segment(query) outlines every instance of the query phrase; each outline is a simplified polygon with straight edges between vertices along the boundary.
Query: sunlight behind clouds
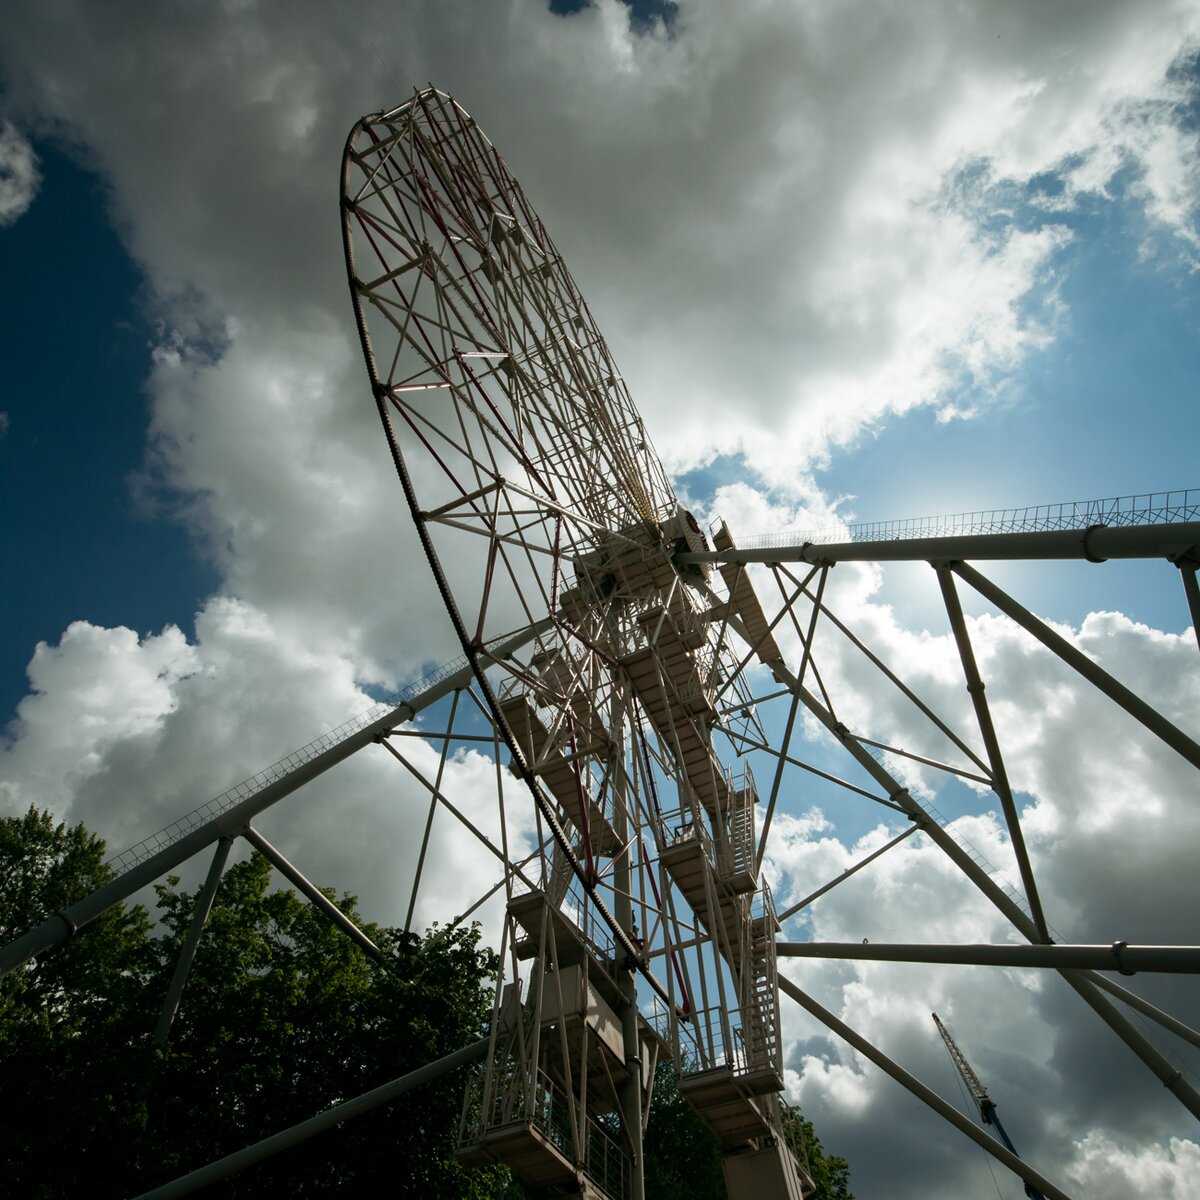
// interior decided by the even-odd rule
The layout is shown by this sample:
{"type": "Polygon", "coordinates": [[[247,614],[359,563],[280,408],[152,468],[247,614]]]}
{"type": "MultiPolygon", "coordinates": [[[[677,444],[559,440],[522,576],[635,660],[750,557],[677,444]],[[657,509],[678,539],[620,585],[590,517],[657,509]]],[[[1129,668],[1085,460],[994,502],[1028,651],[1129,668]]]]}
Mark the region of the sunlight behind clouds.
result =
{"type": "MultiPolygon", "coordinates": [[[[600,0],[564,19],[532,0],[481,4],[462,0],[153,7],[49,0],[0,12],[6,122],[0,125],[0,225],[16,222],[37,194],[38,164],[24,133],[64,148],[99,173],[112,220],[145,280],[144,308],[159,337],[149,375],[147,456],[136,487],[143,510],[180,520],[220,575],[216,595],[196,598],[196,636],[76,623],[30,652],[30,690],[0,750],[6,813],[37,803],[92,826],[119,850],[264,766],[458,650],[406,512],[360,362],[338,234],[337,166],[350,125],[432,79],[475,115],[535,204],[593,310],[667,468],[699,482],[718,463],[739,471],[688,496],[703,524],[722,515],[737,535],[823,527],[862,515],[813,476],[866,440],[886,441],[900,414],[924,413],[944,431],[975,425],[1011,402],[1023,365],[1051,353],[1073,317],[1062,288],[1090,235],[1081,215],[1120,213],[1159,268],[1183,279],[1197,258],[1196,64],[1200,15],[1194,3],[836,4],[779,1],[682,0],[671,29],[633,30],[619,0],[600,0]]],[[[1194,941],[1195,785],[1163,748],[1003,619],[984,613],[969,620],[1050,917],[1070,940],[1194,941]]],[[[786,972],[947,1095],[955,1086],[927,1013],[945,1010],[1000,1097],[1040,1097],[1020,1134],[1040,1167],[1060,1162],[1082,1192],[1184,1194],[1198,1154],[1164,1090],[1140,1072],[1059,981],[1024,972],[787,961],[786,972]]],[[[859,1195],[946,1200],[983,1193],[988,1178],[950,1133],[929,1135],[907,1100],[793,1005],[784,1004],[788,1080],[831,1152],[850,1157],[859,1195]]],[[[264,831],[316,879],[359,893],[369,919],[402,920],[428,795],[380,754],[358,756],[263,820],[264,831]]],[[[822,899],[787,934],[834,940],[1004,940],[1011,932],[934,845],[916,836],[822,899]]],[[[939,711],[969,728],[970,702],[946,626],[907,618],[887,568],[844,564],[830,574],[828,603],[939,711]]],[[[895,814],[865,807],[866,818],[806,793],[790,796],[776,818],[767,869],[782,901],[795,902],[897,833],[895,814]]],[[[1061,632],[1193,733],[1198,705],[1194,639],[1082,607],[1061,632]]],[[[940,758],[947,747],[857,653],[822,627],[817,660],[847,725],[940,758]]],[[[495,862],[463,829],[438,823],[418,922],[451,918],[495,862]]],[[[960,786],[951,828],[1007,871],[1013,856],[995,799],[960,786]]],[[[449,781],[484,830],[494,828],[495,766],[467,753],[448,764],[449,781]]],[[[943,800],[933,773],[910,761],[895,768],[905,784],[943,800]]],[[[805,752],[832,754],[833,738],[808,721],[805,752]]],[[[791,662],[799,639],[780,633],[791,662]]]]}

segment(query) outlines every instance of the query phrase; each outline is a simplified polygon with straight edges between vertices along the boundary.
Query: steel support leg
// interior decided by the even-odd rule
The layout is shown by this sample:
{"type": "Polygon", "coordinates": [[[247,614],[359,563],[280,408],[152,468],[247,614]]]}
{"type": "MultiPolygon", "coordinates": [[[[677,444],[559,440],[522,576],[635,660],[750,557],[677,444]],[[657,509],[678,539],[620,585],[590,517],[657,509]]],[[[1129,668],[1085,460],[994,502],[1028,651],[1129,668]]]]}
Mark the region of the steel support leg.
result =
{"type": "Polygon", "coordinates": [[[999,742],[985,695],[985,686],[979,671],[952,573],[946,567],[937,567],[936,573],[966,679],[967,690],[971,698],[988,759],[993,791],[1000,801],[1032,917],[1042,941],[1049,941],[1050,937],[1020,824],[1016,805],[1009,783],[999,742]]]}
{"type": "Polygon", "coordinates": [[[1200,769],[1200,746],[1148,704],[1114,678],[1001,589],[965,562],[953,562],[951,568],[987,599],[1048,648],[1194,766],[1200,769]]]}
{"type": "Polygon", "coordinates": [[[452,699],[450,712],[447,724],[447,736],[443,744],[437,772],[432,790],[428,813],[416,866],[404,928],[406,934],[411,932],[413,919],[423,872],[446,761],[450,754],[451,738],[461,693],[455,692],[452,699]]]}
{"type": "Polygon", "coordinates": [[[232,844],[232,838],[225,836],[218,841],[205,882],[197,896],[192,920],[188,935],[180,951],[154,1035],[154,1043],[160,1047],[166,1044],[199,943],[203,933],[232,844]]]}
{"type": "Polygon", "coordinates": [[[1200,586],[1197,582],[1197,569],[1195,564],[1191,562],[1180,561],[1178,563],[1191,615],[1194,634],[1200,646],[1200,586]]]}
{"type": "MultiPolygon", "coordinates": [[[[618,1095],[624,1132],[630,1143],[632,1160],[630,1200],[645,1200],[645,1175],[641,1078],[641,1053],[638,1024],[637,980],[631,963],[618,972],[624,1002],[621,1014],[623,1055],[629,1078],[619,1089],[618,1095]]],[[[614,913],[620,926],[631,936],[634,922],[632,907],[632,881],[630,855],[626,850],[617,861],[614,872],[614,913]]],[[[629,785],[625,772],[625,748],[622,743],[613,754],[615,803],[614,807],[615,833],[621,845],[627,845],[630,837],[627,808],[629,785]]],[[[625,697],[616,688],[612,703],[612,728],[621,730],[625,697]]]]}
{"type": "MultiPolygon", "coordinates": [[[[951,859],[1028,941],[1039,943],[1038,931],[1032,920],[987,874],[952,837],[910,794],[807,689],[800,685],[781,661],[775,667],[779,678],[798,688],[807,707],[890,796],[951,859]]],[[[1184,1079],[1179,1069],[1150,1043],[1115,1006],[1102,995],[1088,973],[1075,970],[1060,970],[1062,977],[1127,1045],[1192,1114],[1200,1120],[1200,1093],[1184,1079]]]]}
{"type": "Polygon", "coordinates": [[[1200,1049],[1200,1032],[1155,1006],[1140,996],[1101,974],[1091,975],[1092,982],[1099,988],[1114,996],[1142,1014],[1196,1047],[1200,1049]]]}
{"type": "MultiPolygon", "coordinates": [[[[411,721],[416,714],[452,692],[469,685],[476,675],[469,665],[430,685],[427,689],[273,781],[132,868],[0,949],[0,978],[30,958],[65,939],[116,904],[122,902],[223,836],[239,836],[253,817],[387,733],[392,727],[411,721]]],[[[517,633],[494,652],[495,657],[509,655],[553,625],[549,618],[517,633]]]]}
{"type": "Polygon", "coordinates": [[[385,957],[383,951],[352,921],[287,859],[252,827],[247,826],[243,836],[278,870],[340,929],[374,959],[381,960],[385,957]]]}
{"type": "Polygon", "coordinates": [[[777,954],[788,957],[920,963],[929,963],[1066,970],[1119,971],[1127,975],[1140,972],[1185,974],[1200,974],[1200,946],[1130,946],[1120,941],[1110,945],[1016,944],[990,944],[777,942],[777,954]]]}
{"type": "MultiPolygon", "coordinates": [[[[767,806],[763,826],[755,859],[756,873],[761,871],[771,826],[785,767],[785,759],[789,749],[800,696],[798,690],[793,695],[767,806]]],[[[807,636],[803,642],[803,650],[798,677],[798,684],[802,686],[812,655],[812,646],[817,620],[822,608],[822,598],[829,571],[827,567],[822,569],[809,623],[807,636]]]]}

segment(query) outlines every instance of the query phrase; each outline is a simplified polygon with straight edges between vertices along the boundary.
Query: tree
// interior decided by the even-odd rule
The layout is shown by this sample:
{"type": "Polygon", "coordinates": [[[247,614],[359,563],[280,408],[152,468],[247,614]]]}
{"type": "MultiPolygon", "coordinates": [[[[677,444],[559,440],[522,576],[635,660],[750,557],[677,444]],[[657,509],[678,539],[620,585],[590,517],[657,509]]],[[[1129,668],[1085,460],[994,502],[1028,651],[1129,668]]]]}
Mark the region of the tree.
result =
{"type": "MultiPolygon", "coordinates": [[[[127,1196],[175,1177],[451,1052],[479,1036],[489,1018],[494,955],[478,947],[478,929],[432,930],[424,938],[377,926],[365,927],[386,958],[377,964],[290,891],[269,891],[270,866],[258,855],[226,871],[167,1048],[156,1052],[150,1038],[195,902],[174,877],[158,888],[159,929],[152,937],[144,909],[114,910],[0,985],[0,1078],[4,1078],[6,1191],[27,1196],[127,1196]]],[[[387,1191],[390,1195],[488,1197],[504,1193],[507,1171],[465,1171],[453,1158],[464,1080],[460,1071],[209,1189],[205,1196],[349,1196],[387,1191]]],[[[106,881],[102,843],[80,827],[71,830],[32,810],[24,819],[0,821],[0,904],[7,939],[106,881]]],[[[338,905],[353,918],[354,898],[342,895],[338,905]]]]}
{"type": "MultiPolygon", "coordinates": [[[[119,904],[91,923],[89,944],[71,939],[9,976],[0,987],[0,1030],[22,1030],[27,1037],[37,1028],[62,1036],[76,1032],[110,1006],[115,993],[142,983],[146,962],[137,959],[149,929],[146,912],[140,905],[128,910],[119,904]]],[[[80,825],[70,829],[32,806],[23,817],[0,820],[0,944],[5,944],[91,892],[112,877],[103,864],[104,843],[80,825]]]]}
{"type": "Polygon", "coordinates": [[[649,1116],[644,1142],[646,1185],[646,1194],[662,1200],[725,1200],[726,1194],[719,1142],[710,1130],[679,1093],[676,1069],[670,1060],[660,1060],[656,1069],[649,1116]]]}
{"type": "Polygon", "coordinates": [[[839,1156],[826,1155],[810,1121],[803,1116],[801,1110],[783,1101],[781,1107],[785,1135],[792,1151],[799,1162],[807,1167],[816,1187],[812,1200],[855,1200],[849,1188],[849,1163],[839,1156]]]}
{"type": "MultiPolygon", "coordinates": [[[[0,1125],[0,1155],[7,1189],[14,1195],[69,1195],[78,1180],[103,1179],[123,1170],[124,1148],[139,1138],[145,1115],[137,1093],[151,1058],[147,1040],[139,1035],[137,1017],[154,964],[148,950],[149,923],[144,908],[116,906],[88,925],[86,933],[66,941],[0,980],[0,1090],[6,1114],[0,1125]]],[[[71,829],[31,807],[24,817],[0,820],[0,937],[4,944],[91,892],[111,876],[103,865],[104,843],[80,826],[71,829]]]]}
{"type": "MultiPolygon", "coordinates": [[[[430,933],[425,939],[370,924],[364,928],[387,956],[379,965],[291,891],[268,892],[270,866],[259,855],[229,870],[224,880],[166,1053],[154,1081],[149,1141],[162,1152],[169,1146],[168,1177],[228,1152],[232,1145],[252,1142],[460,1048],[480,1035],[490,1016],[490,990],[484,986],[496,969],[492,953],[478,950],[478,928],[430,933]],[[183,1128],[193,1132],[186,1143],[175,1135],[183,1128]]],[[[463,1086],[462,1073],[351,1122],[229,1182],[227,1195],[358,1195],[383,1190],[413,1195],[494,1195],[495,1174],[466,1172],[453,1159],[463,1086]]],[[[161,991],[191,917],[192,897],[177,892],[174,879],[159,889],[163,926],[161,991]]],[[[355,920],[355,899],[343,894],[338,907],[355,920]]]]}
{"type": "MultiPolygon", "coordinates": [[[[451,1052],[477,1038],[489,1021],[496,956],[478,946],[479,928],[431,929],[423,938],[375,925],[363,926],[385,955],[378,964],[291,891],[270,891],[270,865],[258,855],[225,871],[166,1049],[154,1048],[152,1031],[196,902],[174,876],[157,888],[158,927],[152,932],[145,908],[117,905],[69,939],[0,981],[0,1090],[6,1114],[0,1125],[0,1152],[6,1195],[124,1197],[163,1183],[451,1052]]],[[[464,1169],[453,1158],[465,1080],[459,1071],[204,1191],[205,1197],[391,1195],[514,1199],[525,1194],[504,1168],[464,1169]]],[[[32,809],[22,818],[0,819],[0,938],[3,944],[109,881],[102,840],[32,809]]],[[[726,1196],[719,1143],[680,1095],[673,1066],[667,1060],[658,1066],[645,1146],[647,1194],[659,1200],[721,1200],[726,1196]]],[[[851,1200],[846,1161],[825,1155],[807,1119],[786,1104],[783,1109],[788,1141],[818,1183],[817,1200],[851,1200]]],[[[357,920],[354,897],[325,892],[357,920]]]]}
{"type": "MultiPolygon", "coordinates": [[[[646,1170],[646,1194],[659,1200],[725,1200],[726,1193],[719,1141],[680,1095],[675,1066],[668,1060],[658,1064],[645,1142],[646,1170]]],[[[817,1188],[811,1200],[855,1200],[849,1189],[849,1167],[845,1159],[825,1154],[810,1122],[793,1106],[781,1102],[781,1112],[787,1141],[798,1161],[809,1169],[817,1188]]]]}

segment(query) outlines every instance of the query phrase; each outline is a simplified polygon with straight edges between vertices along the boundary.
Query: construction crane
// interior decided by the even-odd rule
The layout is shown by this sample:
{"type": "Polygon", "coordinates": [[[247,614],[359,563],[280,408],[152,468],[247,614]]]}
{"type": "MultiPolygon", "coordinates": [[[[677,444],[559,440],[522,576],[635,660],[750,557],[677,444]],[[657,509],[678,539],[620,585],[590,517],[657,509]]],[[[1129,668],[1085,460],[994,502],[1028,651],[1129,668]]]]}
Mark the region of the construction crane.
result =
{"type": "MultiPolygon", "coordinates": [[[[1000,1140],[1014,1155],[1019,1155],[999,1119],[995,1104],[954,1040],[935,1011],[932,1016],[950,1056],[979,1112],[981,1122],[994,1128],[1000,1140]]],[[[1023,1187],[1029,1200],[1044,1200],[1042,1194],[1027,1181],[1023,1187]]]]}

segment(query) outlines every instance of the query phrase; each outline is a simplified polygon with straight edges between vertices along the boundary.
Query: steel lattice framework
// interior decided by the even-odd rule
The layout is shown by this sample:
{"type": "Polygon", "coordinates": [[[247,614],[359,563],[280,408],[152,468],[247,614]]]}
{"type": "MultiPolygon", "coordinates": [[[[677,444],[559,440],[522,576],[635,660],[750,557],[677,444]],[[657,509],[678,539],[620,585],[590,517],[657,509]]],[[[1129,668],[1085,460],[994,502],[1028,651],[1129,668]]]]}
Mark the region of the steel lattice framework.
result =
{"type": "Polygon", "coordinates": [[[1104,970],[1200,970],[1196,947],[1057,946],[1041,898],[957,588],[965,581],[1158,738],[1170,752],[1200,768],[1200,745],[967,563],[998,559],[1161,557],[1179,567],[1198,628],[1196,493],[991,514],[736,543],[723,523],[706,535],[677,502],[638,413],[578,288],[525,195],[476,122],[433,87],[354,126],[342,162],[342,212],[349,285],[374,397],[421,543],[464,657],[220,796],[115,859],[116,880],[0,951],[0,970],[11,970],[206,847],[217,847],[156,1036],[165,1042],[232,838],[246,837],[371,955],[379,950],[250,824],[259,813],[357,752],[388,754],[430,795],[408,915],[411,924],[435,813],[448,813],[489,851],[496,871],[451,925],[499,905],[503,967],[487,1040],[153,1194],[181,1195],[465,1062],[477,1063],[464,1102],[459,1155],[468,1163],[505,1162],[532,1188],[570,1187],[599,1197],[642,1197],[641,1136],[657,1057],[674,1056],[682,1092],[722,1142],[731,1196],[808,1194],[812,1183],[783,1141],[777,1097],[784,1081],[779,996],[791,997],[1048,1197],[1065,1195],[777,971],[777,956],[1020,963],[1053,969],[1197,1117],[1200,1095],[1125,1014],[1128,1005],[1196,1046],[1200,1035],[1108,978],[1104,970]],[[782,924],[914,833],[938,845],[1028,944],[1002,947],[835,946],[780,940],[782,924]],[[830,607],[825,594],[831,568],[847,560],[931,563],[971,700],[972,731],[933,709],[830,607]],[[762,869],[774,815],[812,777],[883,810],[899,829],[885,846],[778,914],[762,869]],[[993,792],[1003,814],[1021,885],[1009,886],[902,778],[904,762],[993,792]],[[864,655],[880,685],[928,728],[928,744],[899,746],[843,723],[820,661],[832,643],[864,655]],[[495,762],[494,830],[470,821],[446,782],[448,761],[468,742],[495,762]],[[847,778],[806,760],[802,717],[814,720],[846,753],[847,778]],[[423,772],[406,749],[416,739],[440,749],[437,773],[423,772]]]}

